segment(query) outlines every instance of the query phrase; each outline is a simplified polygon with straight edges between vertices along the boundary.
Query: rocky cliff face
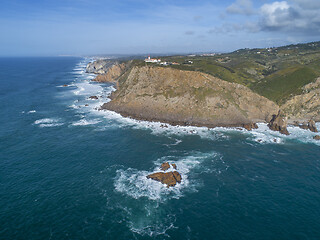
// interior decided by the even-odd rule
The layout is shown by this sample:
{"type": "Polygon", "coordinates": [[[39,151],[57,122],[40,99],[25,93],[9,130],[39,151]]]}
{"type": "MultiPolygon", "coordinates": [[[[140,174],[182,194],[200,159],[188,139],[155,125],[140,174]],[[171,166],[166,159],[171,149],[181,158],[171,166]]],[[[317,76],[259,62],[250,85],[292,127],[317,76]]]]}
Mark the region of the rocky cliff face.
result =
{"type": "Polygon", "coordinates": [[[291,123],[296,122],[294,121],[301,122],[308,122],[308,120],[312,119],[316,121],[320,121],[320,77],[314,82],[304,86],[304,93],[300,95],[295,96],[291,99],[286,102],[282,107],[283,111],[288,115],[289,121],[291,123]]]}
{"type": "Polygon", "coordinates": [[[116,82],[117,79],[123,74],[126,69],[126,65],[123,63],[121,64],[115,64],[111,66],[106,70],[105,74],[98,75],[94,80],[94,81],[101,82],[116,82]]]}
{"type": "Polygon", "coordinates": [[[171,68],[151,67],[146,66],[142,67],[134,67],[128,71],[119,79],[117,91],[112,94],[112,101],[103,105],[101,109],[108,109],[118,112],[123,115],[145,120],[167,122],[173,124],[204,126],[212,127],[219,126],[240,126],[247,123],[258,122],[262,122],[271,118],[273,114],[277,114],[279,109],[277,105],[271,101],[253,92],[243,85],[227,82],[206,74],[198,72],[176,70],[171,68]]]}
{"type": "Polygon", "coordinates": [[[111,60],[102,59],[98,59],[100,60],[97,60],[88,64],[86,68],[86,72],[90,73],[99,74],[104,74],[108,71],[109,67],[110,67],[115,64],[115,62],[111,60]]]}

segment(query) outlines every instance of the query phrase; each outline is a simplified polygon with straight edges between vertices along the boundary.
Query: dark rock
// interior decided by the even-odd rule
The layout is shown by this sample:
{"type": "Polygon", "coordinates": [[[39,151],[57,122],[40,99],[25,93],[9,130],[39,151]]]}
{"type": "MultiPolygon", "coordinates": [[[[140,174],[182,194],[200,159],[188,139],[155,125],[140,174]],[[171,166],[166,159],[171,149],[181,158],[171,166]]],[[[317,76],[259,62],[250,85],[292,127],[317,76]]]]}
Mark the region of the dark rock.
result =
{"type": "Polygon", "coordinates": [[[68,87],[68,85],[66,84],[64,84],[63,87],[68,87]]]}
{"type": "Polygon", "coordinates": [[[89,99],[97,100],[99,98],[96,96],[90,96],[89,99]]]}
{"type": "Polygon", "coordinates": [[[176,164],[173,163],[171,164],[174,169],[178,169],[177,168],[176,164]]]}
{"type": "Polygon", "coordinates": [[[87,107],[90,105],[86,104],[84,105],[87,107]]]}
{"type": "Polygon", "coordinates": [[[289,135],[289,133],[287,129],[287,117],[281,113],[280,109],[278,113],[279,114],[273,116],[271,120],[268,125],[269,128],[274,131],[278,131],[283,134],[288,135],[289,135]]]}
{"type": "Polygon", "coordinates": [[[249,123],[247,124],[243,124],[242,127],[249,131],[251,131],[253,129],[257,129],[258,127],[256,123],[249,123]]]}
{"type": "Polygon", "coordinates": [[[320,140],[320,136],[318,135],[317,135],[313,137],[313,139],[318,140],[320,140]]]}
{"type": "Polygon", "coordinates": [[[315,121],[313,120],[309,120],[308,125],[308,129],[313,132],[318,132],[317,128],[315,124],[315,121]]]}
{"type": "Polygon", "coordinates": [[[162,163],[160,169],[164,171],[165,171],[170,168],[170,166],[168,162],[164,162],[166,163],[162,163]]]}
{"type": "Polygon", "coordinates": [[[301,124],[303,125],[298,125],[299,128],[306,130],[310,129],[309,128],[307,124],[301,124]]]}
{"type": "Polygon", "coordinates": [[[180,174],[176,171],[172,172],[166,172],[168,173],[159,172],[148,175],[147,177],[149,180],[149,178],[167,185],[167,187],[171,187],[176,185],[177,183],[181,183],[182,178],[180,174]]]}

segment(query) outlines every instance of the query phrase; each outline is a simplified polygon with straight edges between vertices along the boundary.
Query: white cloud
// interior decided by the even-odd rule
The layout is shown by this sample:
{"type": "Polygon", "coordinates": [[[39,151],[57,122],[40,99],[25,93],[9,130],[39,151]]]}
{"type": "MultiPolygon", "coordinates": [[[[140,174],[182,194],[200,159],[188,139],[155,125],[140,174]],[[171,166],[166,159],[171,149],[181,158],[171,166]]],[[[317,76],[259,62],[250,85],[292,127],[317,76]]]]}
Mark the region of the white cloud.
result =
{"type": "Polygon", "coordinates": [[[260,8],[260,12],[261,20],[259,24],[262,30],[277,31],[298,32],[307,32],[315,34],[320,34],[320,4],[318,7],[317,2],[310,0],[304,3],[300,0],[291,0],[291,2],[287,1],[278,2],[274,2],[270,4],[265,4],[260,8]],[[314,3],[314,8],[310,9],[311,3],[314,3]]]}
{"type": "Polygon", "coordinates": [[[236,2],[235,2],[228,7],[227,6],[227,10],[226,8],[227,13],[234,14],[250,15],[254,14],[254,11],[253,6],[251,0],[236,0],[236,2]]]}
{"type": "Polygon", "coordinates": [[[264,4],[261,8],[261,13],[265,27],[269,27],[271,28],[276,27],[276,28],[288,25],[288,20],[292,19],[291,18],[291,8],[287,2],[285,1],[281,1],[283,2],[275,2],[271,4],[264,4]]]}

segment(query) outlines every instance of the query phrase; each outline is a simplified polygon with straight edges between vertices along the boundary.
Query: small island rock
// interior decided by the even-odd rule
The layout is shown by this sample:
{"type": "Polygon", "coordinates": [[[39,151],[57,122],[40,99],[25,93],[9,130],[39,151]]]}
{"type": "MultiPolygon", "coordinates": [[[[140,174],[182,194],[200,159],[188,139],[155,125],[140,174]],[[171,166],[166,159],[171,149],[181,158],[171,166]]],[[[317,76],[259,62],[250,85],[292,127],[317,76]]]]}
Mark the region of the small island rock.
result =
{"type": "Polygon", "coordinates": [[[147,179],[153,179],[153,180],[161,182],[162,184],[166,184],[168,188],[169,187],[172,187],[176,185],[177,183],[181,183],[182,178],[180,174],[176,171],[172,172],[168,172],[166,173],[160,172],[154,173],[147,176],[147,179]]]}
{"type": "MultiPolygon", "coordinates": [[[[177,183],[181,183],[182,178],[179,172],[175,171],[171,171],[169,172],[158,172],[151,174],[149,174],[146,178],[161,182],[162,184],[166,184],[168,188],[169,187],[172,187],[176,185],[177,183]]],[[[168,162],[165,162],[161,164],[160,169],[164,171],[170,169],[170,165],[168,162]]],[[[171,165],[174,169],[178,169],[177,168],[176,164],[172,163],[171,165]]]]}
{"type": "Polygon", "coordinates": [[[99,98],[96,96],[90,96],[89,99],[96,100],[99,98]]]}

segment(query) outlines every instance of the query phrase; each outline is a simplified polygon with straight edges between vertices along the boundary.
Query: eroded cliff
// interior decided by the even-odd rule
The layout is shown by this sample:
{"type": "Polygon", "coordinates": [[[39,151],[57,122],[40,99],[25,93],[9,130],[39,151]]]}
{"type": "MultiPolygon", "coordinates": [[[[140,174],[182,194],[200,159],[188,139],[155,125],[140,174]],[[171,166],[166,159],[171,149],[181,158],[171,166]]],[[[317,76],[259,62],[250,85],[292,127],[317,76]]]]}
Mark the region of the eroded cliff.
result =
{"type": "Polygon", "coordinates": [[[295,121],[300,122],[306,122],[310,119],[313,119],[315,121],[320,121],[320,77],[315,82],[308,84],[303,87],[303,94],[297,95],[292,98],[285,103],[282,107],[283,110],[288,116],[290,123],[295,121]]]}
{"type": "Polygon", "coordinates": [[[183,71],[170,68],[145,66],[141,67],[134,67],[121,76],[118,81],[117,91],[112,94],[112,101],[103,105],[102,109],[112,110],[126,116],[130,116],[134,118],[152,121],[159,121],[175,124],[214,127],[217,126],[240,126],[243,124],[254,122],[263,122],[278,112],[279,108],[275,103],[253,92],[248,88],[239,84],[227,82],[209,75],[203,73],[191,71],[183,71]]]}

